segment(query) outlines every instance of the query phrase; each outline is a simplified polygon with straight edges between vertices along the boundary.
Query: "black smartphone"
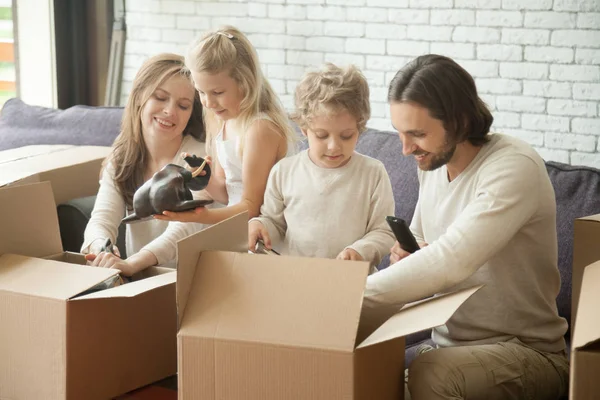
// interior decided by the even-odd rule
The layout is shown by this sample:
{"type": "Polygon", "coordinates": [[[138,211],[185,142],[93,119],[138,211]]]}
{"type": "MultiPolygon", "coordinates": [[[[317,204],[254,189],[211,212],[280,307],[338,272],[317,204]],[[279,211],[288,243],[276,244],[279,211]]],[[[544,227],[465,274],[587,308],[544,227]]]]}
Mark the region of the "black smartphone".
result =
{"type": "Polygon", "coordinates": [[[387,216],[386,220],[400,245],[402,249],[410,253],[414,253],[416,251],[420,249],[420,247],[417,242],[408,225],[403,219],[397,218],[393,216],[387,216]]]}

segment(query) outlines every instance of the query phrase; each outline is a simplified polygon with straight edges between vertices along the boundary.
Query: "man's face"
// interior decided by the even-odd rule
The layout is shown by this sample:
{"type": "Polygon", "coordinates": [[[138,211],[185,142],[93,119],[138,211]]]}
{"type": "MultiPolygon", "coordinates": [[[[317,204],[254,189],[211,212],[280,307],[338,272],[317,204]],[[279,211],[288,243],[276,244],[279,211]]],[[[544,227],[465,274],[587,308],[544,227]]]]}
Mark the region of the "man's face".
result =
{"type": "Polygon", "coordinates": [[[429,111],[425,108],[413,103],[402,102],[390,104],[390,109],[392,124],[399,134],[400,139],[403,144],[403,155],[414,155],[420,170],[432,171],[450,162],[455,152],[457,143],[450,139],[441,121],[430,116],[429,111]]]}

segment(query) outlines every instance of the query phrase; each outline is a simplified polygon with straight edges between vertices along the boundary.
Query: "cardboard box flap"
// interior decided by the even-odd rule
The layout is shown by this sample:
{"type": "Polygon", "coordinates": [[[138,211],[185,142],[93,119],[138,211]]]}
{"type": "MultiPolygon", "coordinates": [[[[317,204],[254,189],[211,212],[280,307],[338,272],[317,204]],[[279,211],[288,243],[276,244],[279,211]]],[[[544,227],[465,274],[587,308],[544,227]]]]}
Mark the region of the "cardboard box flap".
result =
{"type": "Polygon", "coordinates": [[[84,266],[11,254],[0,255],[0,290],[53,299],[66,300],[80,293],[118,273],[116,270],[84,266]]]}
{"type": "Polygon", "coordinates": [[[0,186],[2,186],[23,178],[48,171],[65,167],[70,167],[96,160],[100,157],[104,159],[110,152],[110,147],[96,146],[72,146],[67,148],[56,151],[56,149],[50,149],[49,152],[42,154],[37,154],[24,158],[15,160],[11,163],[10,168],[3,168],[0,174],[0,186]]]}
{"type": "Polygon", "coordinates": [[[0,188],[0,222],[0,254],[12,253],[35,257],[44,257],[63,252],[55,203],[51,186],[49,182],[43,182],[28,185],[0,188]]]}
{"type": "Polygon", "coordinates": [[[128,297],[134,297],[142,293],[147,292],[153,289],[175,283],[176,279],[176,275],[175,270],[171,272],[132,282],[112,288],[95,292],[82,296],[76,298],[71,301],[75,301],[89,299],[107,298],[128,297]]]}
{"type": "Polygon", "coordinates": [[[193,281],[185,316],[180,330],[181,334],[247,342],[296,347],[304,347],[353,352],[361,308],[363,292],[370,265],[366,262],[282,256],[259,255],[243,253],[206,251],[201,254],[193,281]]]}
{"type": "Polygon", "coordinates": [[[32,145],[28,146],[25,146],[2,151],[0,151],[0,164],[22,159],[30,158],[38,155],[50,153],[59,151],[63,151],[68,148],[73,147],[73,145],[32,145]]]}
{"type": "Polygon", "coordinates": [[[181,240],[177,244],[177,295],[178,327],[185,313],[186,305],[192,282],[196,269],[196,264],[201,253],[206,250],[216,250],[242,252],[246,252],[248,245],[248,213],[244,212],[239,214],[207,228],[195,234],[181,240]]]}
{"type": "Polygon", "coordinates": [[[581,349],[594,343],[600,341],[600,324],[598,321],[598,310],[600,307],[600,260],[586,267],[584,271],[577,313],[577,321],[574,328],[572,344],[574,349],[581,349]]]}
{"type": "Polygon", "coordinates": [[[360,344],[357,348],[365,347],[397,338],[445,324],[454,313],[466,300],[484,285],[477,286],[438,296],[425,300],[409,304],[402,308],[400,312],[391,317],[360,344]]]}
{"type": "Polygon", "coordinates": [[[589,221],[596,222],[600,222],[600,214],[595,214],[597,215],[594,215],[578,218],[578,220],[589,221]]]}

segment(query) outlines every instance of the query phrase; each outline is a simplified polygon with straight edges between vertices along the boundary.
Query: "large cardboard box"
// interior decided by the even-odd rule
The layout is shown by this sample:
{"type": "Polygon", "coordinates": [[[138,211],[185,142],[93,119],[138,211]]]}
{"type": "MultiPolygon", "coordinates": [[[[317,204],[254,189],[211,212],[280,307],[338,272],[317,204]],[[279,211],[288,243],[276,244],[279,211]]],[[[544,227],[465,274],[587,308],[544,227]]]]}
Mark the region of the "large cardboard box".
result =
{"type": "Polygon", "coordinates": [[[150,269],[147,278],[114,288],[79,296],[82,292],[116,274],[115,270],[72,264],[82,262],[81,255],[62,252],[55,206],[50,182],[0,188],[0,329],[0,399],[38,400],[71,399],[108,399],[176,373],[176,334],[175,271],[158,268],[150,269]]]}
{"type": "MultiPolygon", "coordinates": [[[[600,214],[596,215],[575,219],[574,226],[573,260],[572,269],[572,293],[571,302],[572,306],[571,319],[570,323],[571,327],[575,325],[583,275],[583,272],[586,267],[596,261],[600,260],[600,214]]],[[[571,330],[571,338],[573,338],[573,330],[571,330]]]]}
{"type": "Polygon", "coordinates": [[[570,388],[570,400],[587,400],[598,399],[600,392],[599,372],[600,368],[600,320],[597,315],[600,307],[600,261],[587,266],[584,271],[577,312],[577,322],[574,326],[571,355],[570,388]]]}
{"type": "Polygon", "coordinates": [[[101,166],[104,159],[110,152],[111,147],[95,146],[43,145],[34,145],[0,152],[0,187],[47,181],[51,182],[54,193],[56,205],[78,197],[95,195],[98,191],[101,166]]]}
{"type": "Polygon", "coordinates": [[[359,339],[363,293],[369,269],[368,263],[336,260],[247,254],[247,214],[241,214],[178,242],[177,296],[179,316],[178,347],[178,399],[268,400],[303,399],[360,399],[397,400],[403,398],[404,370],[404,335],[443,324],[466,299],[479,288],[472,288],[409,306],[388,320],[364,340],[359,339]]]}

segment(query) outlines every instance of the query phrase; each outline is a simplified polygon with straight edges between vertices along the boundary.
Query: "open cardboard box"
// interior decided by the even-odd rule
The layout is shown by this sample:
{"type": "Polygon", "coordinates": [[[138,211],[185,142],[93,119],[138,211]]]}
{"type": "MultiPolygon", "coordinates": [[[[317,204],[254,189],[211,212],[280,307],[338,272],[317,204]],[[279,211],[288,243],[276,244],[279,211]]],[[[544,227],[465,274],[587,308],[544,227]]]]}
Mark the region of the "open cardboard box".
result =
{"type": "MultiPolygon", "coordinates": [[[[570,326],[575,326],[578,313],[577,313],[584,269],[589,265],[600,259],[600,214],[579,218],[574,221],[573,263],[572,266],[572,292],[571,301],[572,307],[570,326]]],[[[574,332],[572,328],[571,334],[572,341],[574,332]]]]}
{"type": "Polygon", "coordinates": [[[365,262],[247,254],[247,214],[243,213],[213,226],[178,242],[177,294],[179,329],[177,337],[178,353],[178,399],[278,399],[358,399],[397,400],[403,398],[404,370],[404,335],[444,324],[461,304],[480,287],[472,288],[413,304],[389,319],[364,340],[356,339],[365,316],[361,309],[369,264],[365,262]]]}
{"type": "Polygon", "coordinates": [[[598,398],[600,391],[600,383],[598,376],[600,369],[600,320],[597,315],[600,307],[600,260],[588,266],[584,270],[577,311],[577,322],[574,326],[571,355],[570,388],[570,400],[590,400],[598,398]]]}
{"type": "Polygon", "coordinates": [[[0,152],[0,187],[47,181],[51,182],[55,197],[56,205],[75,198],[94,195],[98,192],[101,166],[104,159],[110,152],[111,148],[102,146],[39,145],[34,145],[0,152]]]}
{"type": "Polygon", "coordinates": [[[78,265],[84,262],[81,255],[62,251],[55,205],[50,182],[0,188],[0,337],[0,399],[108,399],[176,373],[176,336],[175,271],[162,268],[151,268],[146,278],[113,288],[77,297],[80,293],[116,274],[115,270],[78,265]]]}

